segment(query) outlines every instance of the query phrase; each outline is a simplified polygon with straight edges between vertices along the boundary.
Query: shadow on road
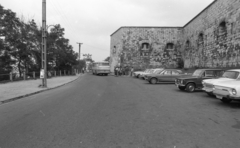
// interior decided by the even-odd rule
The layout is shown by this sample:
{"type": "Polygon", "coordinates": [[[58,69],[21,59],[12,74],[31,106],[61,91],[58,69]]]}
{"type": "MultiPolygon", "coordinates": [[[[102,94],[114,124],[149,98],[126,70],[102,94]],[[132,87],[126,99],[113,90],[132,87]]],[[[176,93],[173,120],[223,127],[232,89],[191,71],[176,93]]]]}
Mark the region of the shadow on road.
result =
{"type": "Polygon", "coordinates": [[[149,85],[174,85],[174,83],[168,82],[163,82],[155,84],[150,84],[149,82],[145,82],[144,84],[149,85]]]}

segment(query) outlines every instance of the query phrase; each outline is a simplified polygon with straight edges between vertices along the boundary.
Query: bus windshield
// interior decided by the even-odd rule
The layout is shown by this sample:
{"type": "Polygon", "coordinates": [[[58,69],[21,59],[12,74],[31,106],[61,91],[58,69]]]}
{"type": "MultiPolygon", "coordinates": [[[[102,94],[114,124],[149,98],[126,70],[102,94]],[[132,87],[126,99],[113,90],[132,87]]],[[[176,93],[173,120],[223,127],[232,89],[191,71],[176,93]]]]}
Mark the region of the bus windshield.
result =
{"type": "Polygon", "coordinates": [[[102,63],[100,62],[98,63],[93,63],[94,66],[109,66],[109,63],[103,62],[102,63]]]}

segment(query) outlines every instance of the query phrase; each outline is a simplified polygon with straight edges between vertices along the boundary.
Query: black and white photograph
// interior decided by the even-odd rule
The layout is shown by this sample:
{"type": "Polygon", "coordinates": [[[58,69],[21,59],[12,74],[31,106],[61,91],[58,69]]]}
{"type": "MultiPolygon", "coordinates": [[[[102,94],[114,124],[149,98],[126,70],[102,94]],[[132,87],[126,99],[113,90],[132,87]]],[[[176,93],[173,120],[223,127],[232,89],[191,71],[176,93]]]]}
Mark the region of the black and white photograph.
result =
{"type": "Polygon", "coordinates": [[[0,148],[240,148],[240,0],[68,0],[0,0],[0,148]]]}

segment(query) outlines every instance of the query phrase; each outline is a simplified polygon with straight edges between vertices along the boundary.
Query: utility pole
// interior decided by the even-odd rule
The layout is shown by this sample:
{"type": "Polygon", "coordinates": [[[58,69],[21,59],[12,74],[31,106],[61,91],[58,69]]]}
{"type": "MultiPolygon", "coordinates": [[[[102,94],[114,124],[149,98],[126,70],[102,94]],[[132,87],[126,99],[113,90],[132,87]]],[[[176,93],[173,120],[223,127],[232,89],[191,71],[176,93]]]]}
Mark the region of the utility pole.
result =
{"type": "Polygon", "coordinates": [[[43,72],[42,84],[42,87],[47,87],[47,58],[46,43],[46,0],[42,0],[42,56],[41,54],[42,60],[42,64],[41,69],[42,67],[41,71],[43,72]]]}
{"type": "Polygon", "coordinates": [[[81,45],[84,43],[80,43],[77,42],[77,44],[79,44],[79,61],[81,57],[81,45]]]}
{"type": "Polygon", "coordinates": [[[80,63],[81,53],[81,45],[84,43],[81,43],[77,42],[78,45],[79,43],[79,67],[78,65],[79,69],[79,73],[81,73],[80,65],[81,61],[80,63]]]}

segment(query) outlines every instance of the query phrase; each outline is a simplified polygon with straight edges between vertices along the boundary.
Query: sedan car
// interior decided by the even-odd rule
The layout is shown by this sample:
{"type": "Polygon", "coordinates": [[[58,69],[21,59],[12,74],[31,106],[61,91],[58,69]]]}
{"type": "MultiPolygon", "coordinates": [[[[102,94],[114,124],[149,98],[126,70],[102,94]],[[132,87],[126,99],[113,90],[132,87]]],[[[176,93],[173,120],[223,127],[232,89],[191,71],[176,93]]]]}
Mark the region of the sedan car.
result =
{"type": "Polygon", "coordinates": [[[231,69],[233,70],[229,70],[225,71],[221,77],[213,79],[207,79],[202,81],[203,86],[202,90],[203,90],[210,96],[214,96],[213,93],[213,88],[214,84],[218,82],[231,81],[231,80],[233,81],[240,78],[240,69],[231,69]]]}
{"type": "Polygon", "coordinates": [[[140,76],[141,78],[145,80],[147,75],[152,74],[154,74],[162,72],[164,69],[165,68],[154,68],[156,69],[152,69],[149,73],[145,73],[140,76]]]}
{"type": "Polygon", "coordinates": [[[194,72],[191,76],[181,77],[176,79],[175,82],[176,86],[181,90],[187,90],[189,92],[194,92],[196,89],[201,90],[203,89],[202,81],[206,79],[210,79],[220,77],[224,71],[223,69],[198,69],[194,71],[194,72]]]}
{"type": "Polygon", "coordinates": [[[233,81],[232,80],[219,82],[215,83],[213,90],[213,94],[224,103],[229,103],[234,100],[236,101],[240,101],[240,79],[237,79],[233,81]]]}
{"type": "Polygon", "coordinates": [[[139,77],[139,75],[143,73],[145,73],[151,70],[149,69],[147,69],[143,71],[137,71],[133,72],[133,76],[137,77],[138,79],[139,77]]]}
{"type": "Polygon", "coordinates": [[[148,69],[147,71],[140,73],[139,74],[137,78],[142,78],[143,79],[145,74],[148,74],[153,72],[153,69],[148,69]]]}
{"type": "Polygon", "coordinates": [[[146,80],[151,84],[155,84],[159,82],[174,82],[176,78],[180,77],[180,76],[184,75],[181,70],[175,69],[165,69],[159,73],[150,74],[146,75],[146,80]]]}

